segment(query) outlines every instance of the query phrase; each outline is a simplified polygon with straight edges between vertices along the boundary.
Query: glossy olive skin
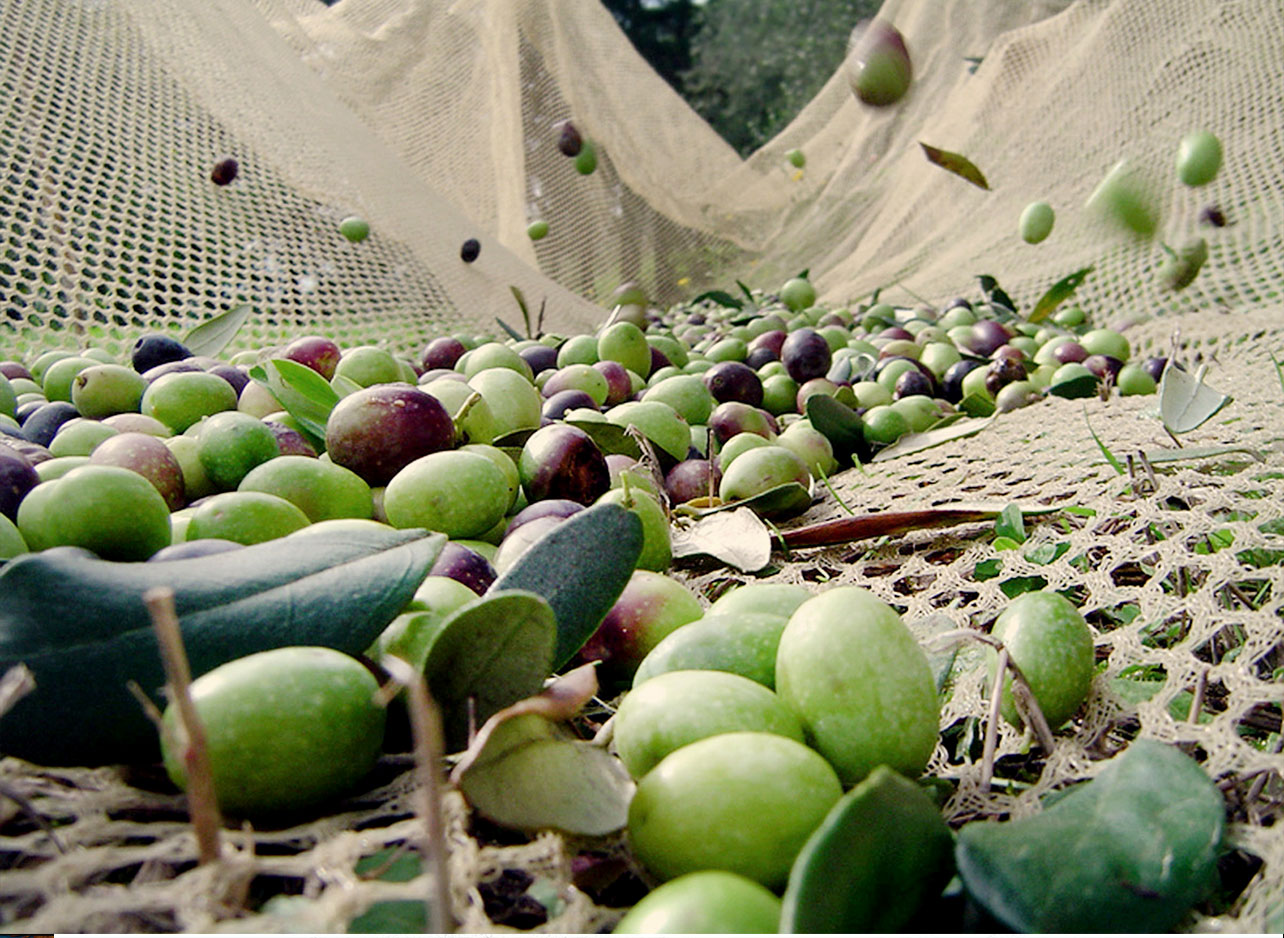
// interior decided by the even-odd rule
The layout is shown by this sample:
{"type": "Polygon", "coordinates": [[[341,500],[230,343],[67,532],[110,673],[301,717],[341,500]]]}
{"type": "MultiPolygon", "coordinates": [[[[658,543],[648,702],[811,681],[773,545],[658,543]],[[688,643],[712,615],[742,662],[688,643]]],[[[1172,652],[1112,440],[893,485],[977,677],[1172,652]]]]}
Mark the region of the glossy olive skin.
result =
{"type": "Polygon", "coordinates": [[[344,397],[335,406],[326,425],[326,447],[332,461],[353,471],[372,486],[386,485],[402,468],[422,456],[450,448],[454,444],[455,428],[451,416],[436,397],[408,384],[377,384],[344,397]]]}

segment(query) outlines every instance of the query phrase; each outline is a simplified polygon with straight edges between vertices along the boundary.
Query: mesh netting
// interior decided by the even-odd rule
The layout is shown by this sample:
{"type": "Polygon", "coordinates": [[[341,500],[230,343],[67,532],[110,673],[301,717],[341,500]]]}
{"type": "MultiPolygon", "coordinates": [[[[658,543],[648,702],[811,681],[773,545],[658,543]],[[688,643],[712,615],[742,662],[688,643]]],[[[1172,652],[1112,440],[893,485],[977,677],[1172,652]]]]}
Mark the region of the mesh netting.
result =
{"type": "MultiPolygon", "coordinates": [[[[851,303],[880,286],[897,302],[944,301],[992,273],[1024,309],[1063,274],[1095,264],[1078,297],[1095,320],[1150,319],[1127,331],[1137,354],[1177,347],[1235,402],[1182,442],[1218,454],[1167,462],[1153,397],[1081,402],[1050,399],[1003,416],[979,436],[840,476],[800,523],[867,509],[1014,501],[1075,509],[1033,521],[1021,550],[995,551],[981,525],[777,556],[780,582],[864,585],[902,610],[909,625],[987,628],[1015,590],[1032,584],[1073,591],[1094,630],[1101,670],[1086,708],[1046,754],[1008,727],[1001,730],[995,784],[983,788],[978,741],[987,706],[975,652],[961,648],[930,772],[954,782],[947,819],[1029,815],[1048,791],[1094,774],[1105,758],[1139,736],[1175,742],[1196,756],[1226,794],[1241,894],[1225,915],[1192,914],[1188,931],[1276,931],[1284,904],[1284,756],[1280,755],[1284,522],[1284,392],[1270,356],[1284,357],[1284,301],[1280,296],[1284,201],[1284,18],[1274,0],[885,3],[913,52],[917,84],[900,107],[875,113],[856,104],[841,70],[778,138],[743,162],[645,65],[594,0],[347,0],[329,9],[311,1],[33,0],[0,4],[0,295],[0,342],[8,355],[94,343],[121,353],[143,328],[184,328],[243,301],[256,311],[234,347],[255,348],[306,330],[408,352],[442,330],[494,332],[494,316],[517,321],[510,285],[547,307],[547,330],[592,329],[612,288],[635,279],[661,304],[738,278],[768,288],[806,267],[829,303],[851,303]],[[1203,232],[1211,257],[1195,283],[1175,296],[1152,283],[1161,252],[1096,228],[1081,206],[1107,168],[1126,155],[1156,184],[1165,241],[1203,232]],[[1196,126],[1220,135],[1227,159],[1215,183],[1196,191],[1172,184],[1175,141],[1196,126]],[[582,177],[554,147],[556,123],[570,117],[599,148],[598,171],[582,177]],[[925,162],[918,140],[972,157],[994,187],[986,193],[925,162]],[[1057,229],[1039,248],[1015,237],[1022,206],[1039,197],[1057,208],[1057,229]],[[351,245],[336,230],[348,213],[370,220],[370,240],[351,245]],[[235,184],[213,186],[209,167],[229,153],[243,168],[235,184]],[[1215,202],[1231,221],[1225,229],[1197,228],[1199,209],[1215,202]],[[460,261],[459,242],[475,235],[484,246],[476,264],[460,261]],[[1093,440],[1090,428],[1133,473],[1116,474],[1093,440]],[[532,244],[524,229],[536,217],[549,221],[550,235],[532,244]],[[800,179],[783,160],[793,146],[808,156],[800,179]]],[[[340,931],[374,899],[425,896],[424,876],[399,884],[363,880],[354,866],[384,846],[419,843],[405,763],[389,758],[374,789],[326,818],[288,830],[230,834],[236,854],[217,868],[197,868],[180,801],[119,770],[48,770],[5,759],[0,778],[57,825],[66,852],[0,799],[0,922],[21,931],[340,931]],[[252,916],[228,910],[284,891],[310,900],[252,916]]],[[[560,902],[543,930],[580,933],[609,927],[621,911],[593,902],[573,884],[573,857],[583,848],[628,858],[621,838],[585,845],[549,833],[509,846],[478,840],[466,807],[454,795],[447,801],[453,910],[467,931],[500,931],[484,900],[488,884],[512,868],[547,883],[560,902]]],[[[677,572],[707,600],[740,575],[695,564],[677,572]]]]}

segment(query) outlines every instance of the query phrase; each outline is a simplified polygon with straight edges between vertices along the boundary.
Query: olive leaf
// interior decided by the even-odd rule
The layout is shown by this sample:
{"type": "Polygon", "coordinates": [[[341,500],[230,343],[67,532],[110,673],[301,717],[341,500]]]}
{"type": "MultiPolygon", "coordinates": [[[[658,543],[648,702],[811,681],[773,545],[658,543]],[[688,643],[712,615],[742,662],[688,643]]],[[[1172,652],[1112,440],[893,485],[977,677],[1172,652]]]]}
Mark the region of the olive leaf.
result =
{"type": "MultiPolygon", "coordinates": [[[[867,538],[902,534],[926,528],[948,526],[971,522],[992,521],[1000,515],[1001,509],[992,507],[955,505],[954,506],[900,511],[882,511],[833,519],[779,532],[779,540],[788,548],[834,545],[867,538]]],[[[1027,516],[1053,513],[1059,509],[1026,507],[1020,510],[1027,516]]]]}
{"type": "Polygon", "coordinates": [[[886,766],[880,766],[836,803],[807,841],[793,864],[782,902],[781,933],[835,933],[864,934],[901,932],[922,907],[941,895],[953,872],[952,835],[935,804],[923,789],[886,766]]]}
{"type": "Polygon", "coordinates": [[[348,934],[418,934],[428,930],[427,906],[421,899],[386,899],[373,902],[365,911],[352,919],[347,928],[348,934]]]}
{"type": "Polygon", "coordinates": [[[287,359],[275,358],[253,367],[249,373],[252,380],[267,387],[286,410],[306,432],[313,444],[320,443],[323,450],[328,416],[340,399],[340,395],[319,373],[303,364],[287,359]]]}
{"type": "Polygon", "coordinates": [[[714,302],[723,307],[738,310],[743,309],[744,303],[725,291],[719,290],[710,290],[697,296],[689,302],[695,304],[707,300],[714,302]]]}
{"type": "Polygon", "coordinates": [[[814,394],[807,398],[805,405],[806,416],[814,428],[828,439],[840,466],[850,466],[859,461],[866,461],[869,456],[869,448],[864,438],[862,422],[855,410],[827,395],[814,394]]]}
{"type": "Polygon", "coordinates": [[[467,742],[471,718],[483,721],[508,706],[537,692],[551,671],[557,628],[554,613],[547,601],[533,593],[516,590],[491,591],[454,611],[433,635],[424,670],[430,692],[442,708],[447,747],[453,751],[462,749],[467,742]]]}
{"type": "Polygon", "coordinates": [[[1160,416],[1166,430],[1172,435],[1189,432],[1199,427],[1232,401],[1232,397],[1215,390],[1204,383],[1203,378],[1207,366],[1202,367],[1198,374],[1193,376],[1170,361],[1163,371],[1158,390],[1160,416]]]}
{"type": "Polygon", "coordinates": [[[528,714],[504,723],[490,735],[487,749],[459,776],[459,789],[478,813],[497,824],[523,830],[553,829],[584,836],[602,836],[624,827],[634,784],[618,758],[590,742],[570,738],[554,724],[540,716],[528,714]]]}
{"type": "Polygon", "coordinates": [[[564,422],[576,427],[589,435],[599,450],[605,455],[625,455],[635,459],[641,459],[642,453],[639,443],[628,433],[627,428],[604,420],[565,420],[564,422]]]}
{"type": "Polygon", "coordinates": [[[744,572],[751,573],[763,569],[769,563],[771,554],[771,536],[766,526],[753,510],[742,506],[730,512],[711,514],[688,525],[675,525],[671,532],[672,553],[674,558],[702,555],[713,557],[744,572]]]}
{"type": "Polygon", "coordinates": [[[1217,853],[1224,829],[1225,802],[1200,765],[1173,745],[1146,739],[1135,741],[1090,781],[1071,790],[1038,815],[1008,822],[972,822],[960,829],[954,854],[966,891],[1002,923],[1019,932],[1089,933],[1107,931],[1158,933],[1169,931],[1208,893],[1215,880],[1217,853]]]}
{"type": "Polygon", "coordinates": [[[1028,322],[1035,323],[1043,321],[1063,302],[1071,296],[1084,281],[1094,268],[1090,265],[1074,272],[1058,281],[1037,301],[1028,318],[1028,322]]]}
{"type": "Polygon", "coordinates": [[[998,415],[992,415],[988,418],[955,419],[925,431],[905,434],[894,443],[884,448],[873,456],[872,462],[882,462],[919,452],[956,440],[970,437],[984,430],[996,420],[998,415]]]}
{"type": "Polygon", "coordinates": [[[599,504],[584,509],[561,522],[520,555],[492,584],[486,595],[505,590],[528,590],[546,599],[555,614],[557,636],[550,670],[559,671],[591,636],[624,589],[642,552],[642,522],[637,514],[616,504],[599,504]]]}
{"type": "Polygon", "coordinates": [[[1019,505],[1013,503],[1004,508],[996,519],[995,526],[996,538],[1006,538],[1012,541],[1018,546],[1026,541],[1026,532],[1022,513],[1019,505]]]}
{"type": "Polygon", "coordinates": [[[979,188],[987,190],[991,187],[983,173],[966,157],[961,154],[937,148],[920,141],[920,145],[929,161],[966,180],[979,188]]]}
{"type": "Polygon", "coordinates": [[[251,304],[243,303],[211,318],[197,325],[186,334],[183,343],[196,356],[204,356],[215,357],[229,345],[253,310],[251,304]]]}
{"type": "Polygon", "coordinates": [[[999,285],[995,277],[987,274],[980,274],[977,278],[983,294],[991,305],[1014,315],[1017,310],[1016,304],[1010,297],[999,285]]]}
{"type": "Polygon", "coordinates": [[[1080,374],[1073,377],[1062,380],[1048,387],[1049,394],[1066,399],[1082,399],[1097,396],[1102,381],[1093,374],[1080,374]]]}

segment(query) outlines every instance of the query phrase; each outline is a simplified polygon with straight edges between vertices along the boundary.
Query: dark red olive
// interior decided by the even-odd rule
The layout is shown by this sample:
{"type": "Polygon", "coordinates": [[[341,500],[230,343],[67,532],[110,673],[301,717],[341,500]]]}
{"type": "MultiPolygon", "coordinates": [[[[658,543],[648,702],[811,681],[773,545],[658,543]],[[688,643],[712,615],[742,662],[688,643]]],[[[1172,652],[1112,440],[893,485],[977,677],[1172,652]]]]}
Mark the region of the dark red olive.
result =
{"type": "Polygon", "coordinates": [[[580,153],[583,143],[581,134],[570,120],[565,120],[560,126],[557,145],[560,152],[567,157],[575,157],[580,153]]]}
{"type": "Polygon", "coordinates": [[[233,182],[237,177],[239,170],[239,164],[234,158],[228,157],[219,161],[213,166],[210,176],[212,183],[221,186],[225,186],[233,182]]]}

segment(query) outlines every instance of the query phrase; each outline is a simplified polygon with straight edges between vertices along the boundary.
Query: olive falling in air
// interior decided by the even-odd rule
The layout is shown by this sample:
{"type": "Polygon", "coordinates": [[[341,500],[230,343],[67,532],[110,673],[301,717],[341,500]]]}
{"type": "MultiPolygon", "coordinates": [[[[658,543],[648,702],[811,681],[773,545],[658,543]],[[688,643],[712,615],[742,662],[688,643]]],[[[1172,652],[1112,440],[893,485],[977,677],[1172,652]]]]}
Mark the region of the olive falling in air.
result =
{"type": "Polygon", "coordinates": [[[481,249],[480,242],[474,238],[469,238],[463,242],[460,251],[460,257],[466,263],[473,263],[478,257],[481,249]]]}
{"type": "Polygon", "coordinates": [[[561,123],[557,145],[560,152],[567,157],[574,157],[579,154],[583,143],[581,135],[578,130],[569,119],[561,123]]]}
{"type": "Polygon", "coordinates": [[[236,179],[239,169],[238,162],[233,158],[229,157],[219,161],[213,166],[210,176],[213,183],[220,186],[226,186],[236,179]]]}

